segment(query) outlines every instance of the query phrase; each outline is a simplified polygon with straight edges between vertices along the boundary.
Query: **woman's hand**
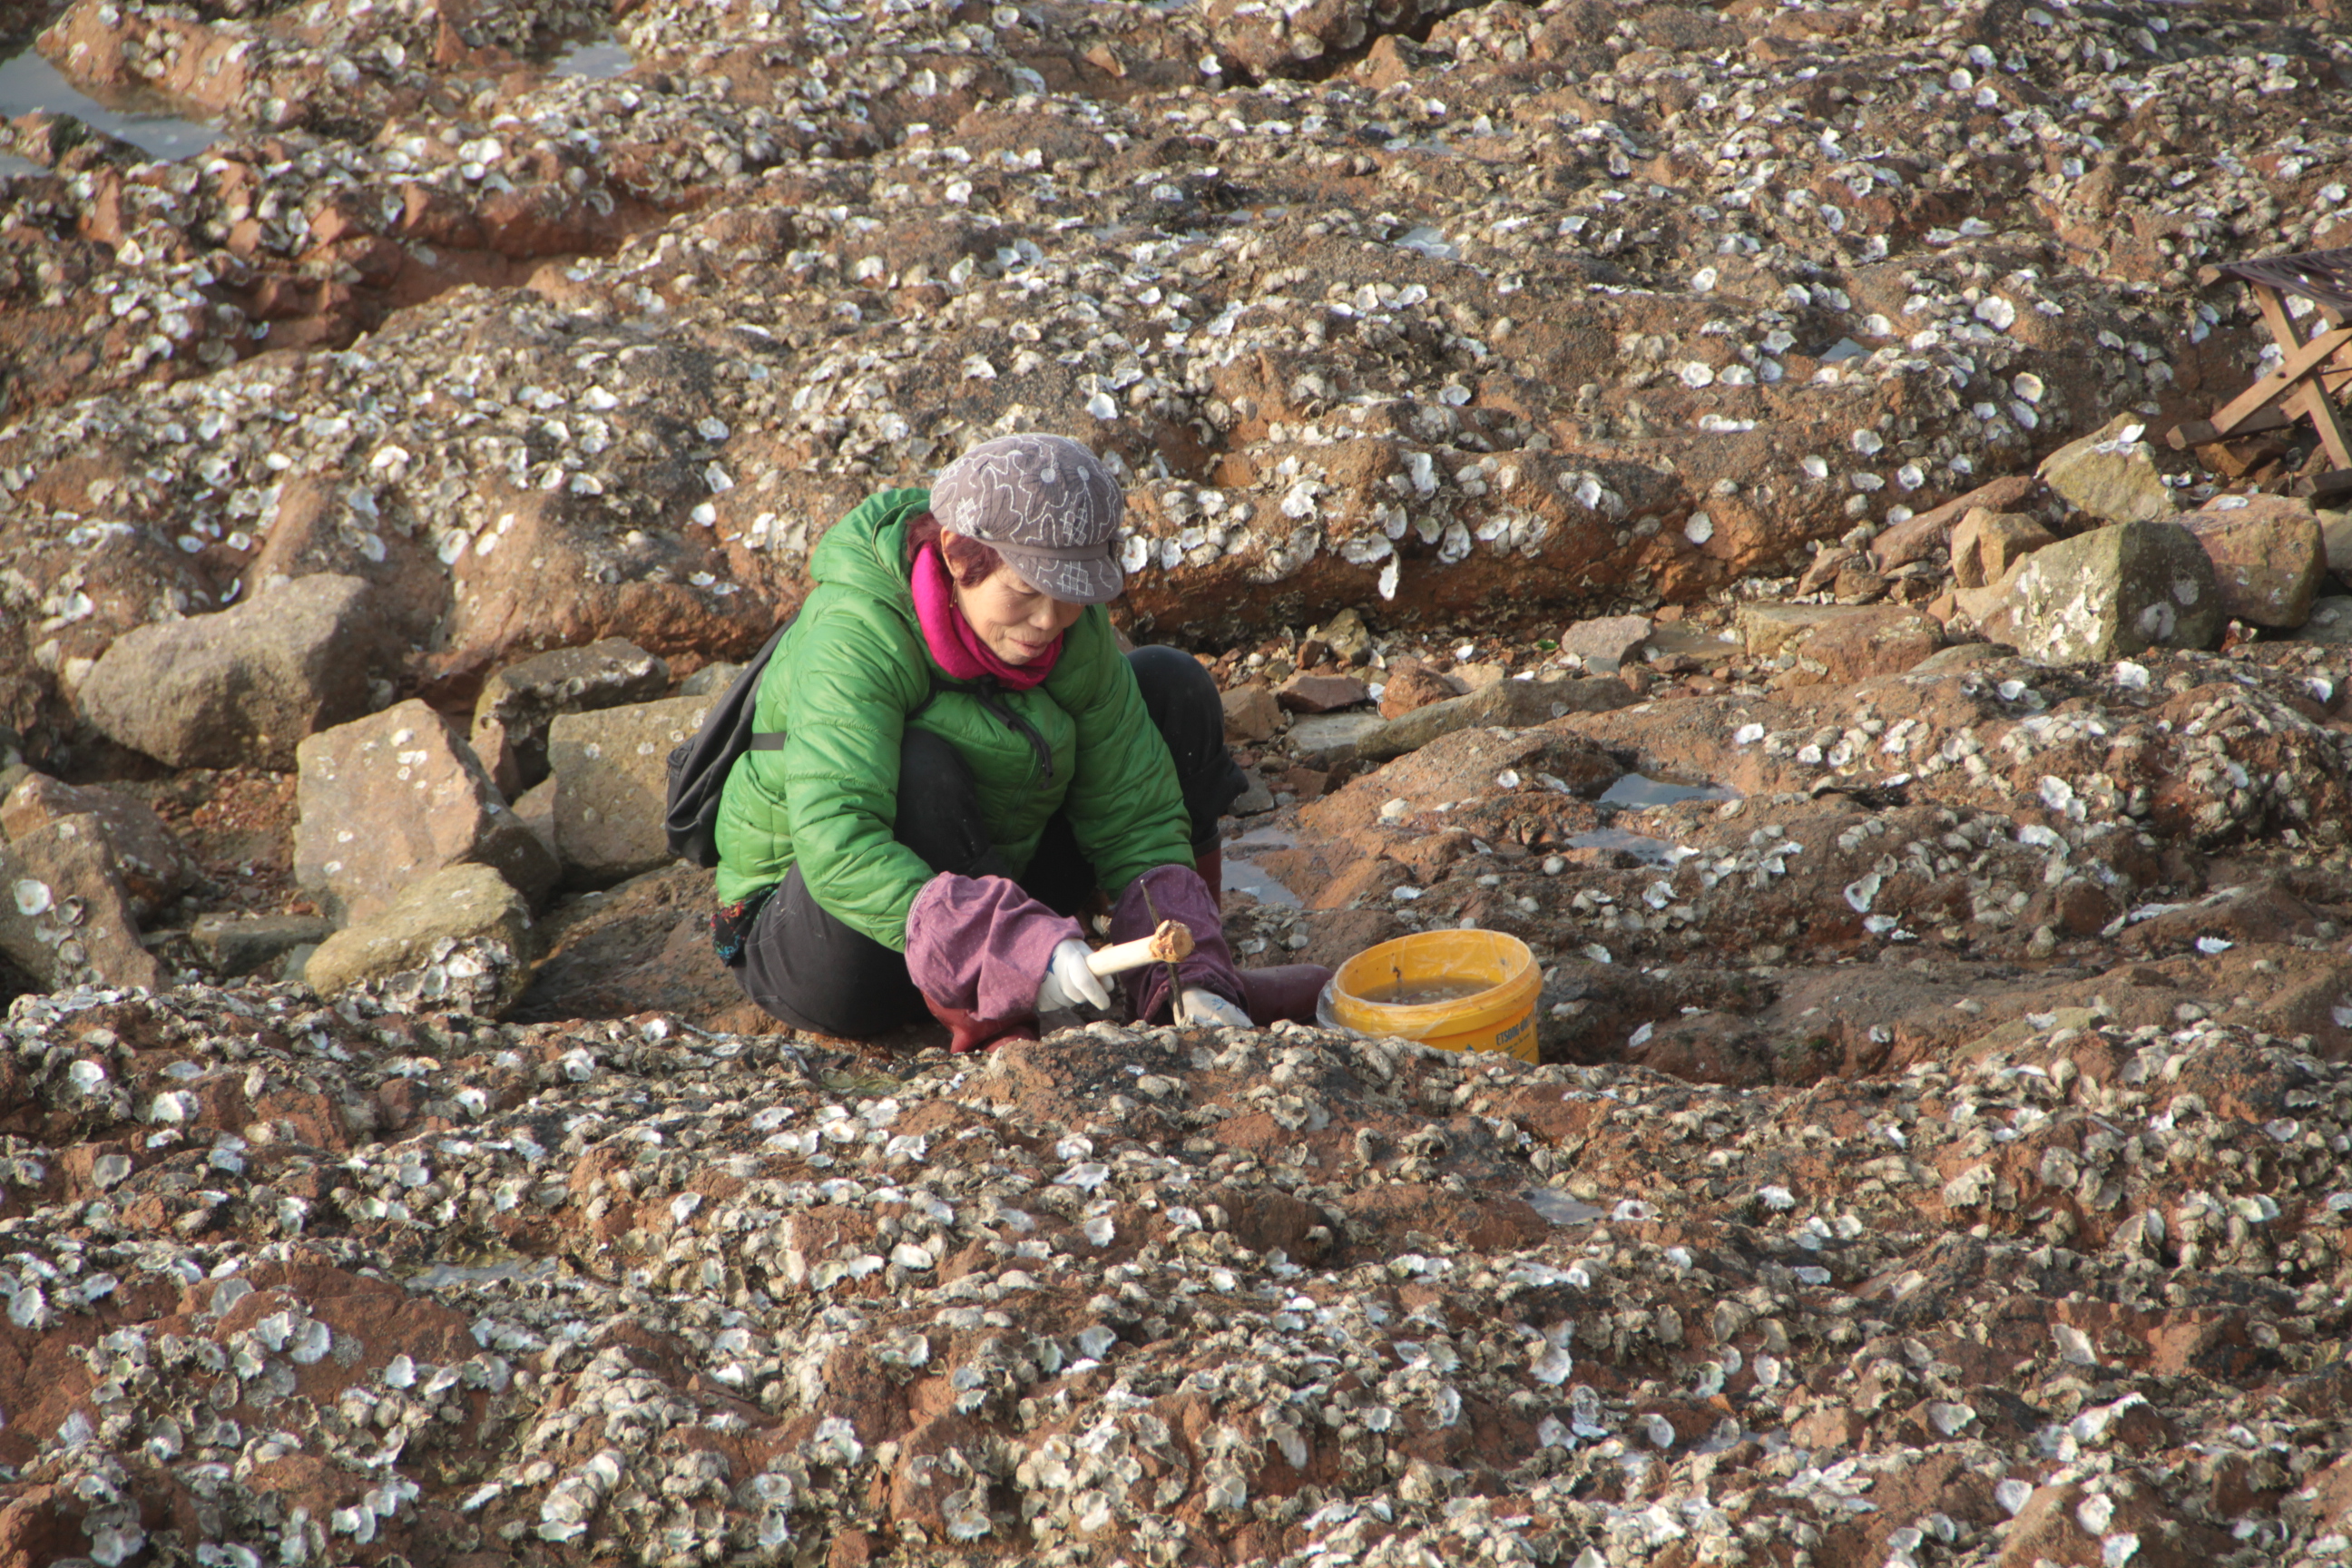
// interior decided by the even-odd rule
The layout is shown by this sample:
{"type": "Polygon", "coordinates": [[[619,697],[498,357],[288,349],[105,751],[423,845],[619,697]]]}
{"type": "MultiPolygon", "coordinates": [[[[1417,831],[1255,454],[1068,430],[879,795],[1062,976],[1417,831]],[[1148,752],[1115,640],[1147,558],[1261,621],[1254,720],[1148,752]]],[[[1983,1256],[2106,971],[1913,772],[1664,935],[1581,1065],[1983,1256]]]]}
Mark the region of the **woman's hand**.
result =
{"type": "Polygon", "coordinates": [[[1034,1008],[1039,1014],[1075,1007],[1079,1001],[1087,1001],[1101,1010],[1109,1008],[1108,992],[1088,965],[1089,949],[1084,942],[1070,938],[1058,943],[1053,951],[1050,963],[1038,986],[1034,1008]]]}
{"type": "Polygon", "coordinates": [[[1201,986],[1187,986],[1181,989],[1178,1022],[1197,1025],[1250,1027],[1253,1021],[1242,1007],[1212,991],[1201,986]]]}

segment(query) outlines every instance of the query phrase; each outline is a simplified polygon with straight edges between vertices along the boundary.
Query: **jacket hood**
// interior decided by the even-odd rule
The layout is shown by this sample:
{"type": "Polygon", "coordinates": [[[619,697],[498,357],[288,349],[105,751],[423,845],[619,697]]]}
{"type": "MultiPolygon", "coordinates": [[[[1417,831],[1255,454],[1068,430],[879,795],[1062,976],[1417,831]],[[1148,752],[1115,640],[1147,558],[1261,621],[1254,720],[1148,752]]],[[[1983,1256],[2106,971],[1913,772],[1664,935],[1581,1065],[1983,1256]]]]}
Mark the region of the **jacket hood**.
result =
{"type": "Polygon", "coordinates": [[[814,584],[856,593],[899,608],[910,626],[914,623],[909,569],[905,554],[905,525],[929,507],[929,492],[925,489],[902,489],[879,492],[859,505],[825,532],[811,553],[808,571],[814,584]]]}

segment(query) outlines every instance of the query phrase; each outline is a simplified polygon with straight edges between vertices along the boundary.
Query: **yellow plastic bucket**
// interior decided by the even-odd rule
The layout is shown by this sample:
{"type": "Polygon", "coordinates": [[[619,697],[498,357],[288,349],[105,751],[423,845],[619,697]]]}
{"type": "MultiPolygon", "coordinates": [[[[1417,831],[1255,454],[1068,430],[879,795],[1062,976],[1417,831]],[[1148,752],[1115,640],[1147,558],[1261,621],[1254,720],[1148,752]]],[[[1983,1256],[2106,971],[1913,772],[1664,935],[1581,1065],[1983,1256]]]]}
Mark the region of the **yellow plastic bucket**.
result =
{"type": "Polygon", "coordinates": [[[1468,928],[1416,933],[1375,945],[1340,965],[1318,1001],[1318,1020],[1326,1025],[1375,1037],[1396,1036],[1441,1049],[1504,1052],[1533,1063],[1538,1057],[1533,1013],[1543,980],[1527,944],[1506,933],[1468,928]],[[1383,994],[1433,988],[1454,988],[1483,981],[1483,987],[1442,1000],[1398,1004],[1373,999],[1383,994]]]}

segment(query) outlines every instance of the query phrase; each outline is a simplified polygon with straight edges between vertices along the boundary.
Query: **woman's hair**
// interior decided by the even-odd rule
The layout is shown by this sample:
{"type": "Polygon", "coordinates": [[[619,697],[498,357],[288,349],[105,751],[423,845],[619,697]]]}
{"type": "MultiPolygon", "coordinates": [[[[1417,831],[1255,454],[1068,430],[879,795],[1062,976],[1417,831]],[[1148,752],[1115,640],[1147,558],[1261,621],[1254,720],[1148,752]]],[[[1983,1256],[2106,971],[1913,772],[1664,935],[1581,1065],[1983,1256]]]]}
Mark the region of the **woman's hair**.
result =
{"type": "Polygon", "coordinates": [[[960,534],[943,540],[941,525],[928,509],[908,524],[908,548],[910,562],[927,544],[940,544],[943,559],[954,582],[965,588],[975,587],[991,577],[1003,563],[997,551],[982,541],[960,534]]]}

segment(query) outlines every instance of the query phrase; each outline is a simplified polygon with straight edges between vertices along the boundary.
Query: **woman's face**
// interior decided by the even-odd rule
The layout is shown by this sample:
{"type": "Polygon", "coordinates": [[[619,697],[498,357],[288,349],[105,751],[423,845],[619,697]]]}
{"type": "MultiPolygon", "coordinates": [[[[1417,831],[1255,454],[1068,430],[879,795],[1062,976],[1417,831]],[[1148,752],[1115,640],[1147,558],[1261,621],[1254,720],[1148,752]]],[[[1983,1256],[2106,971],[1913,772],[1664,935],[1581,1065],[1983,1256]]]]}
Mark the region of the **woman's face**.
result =
{"type": "Polygon", "coordinates": [[[955,585],[956,605],[986,647],[1010,666],[1024,666],[1036,658],[1081,616],[1084,605],[1057,600],[1030,585],[1010,564],[1001,564],[991,575],[973,586],[955,585]]]}

